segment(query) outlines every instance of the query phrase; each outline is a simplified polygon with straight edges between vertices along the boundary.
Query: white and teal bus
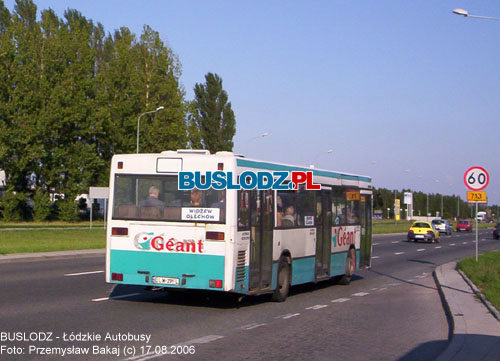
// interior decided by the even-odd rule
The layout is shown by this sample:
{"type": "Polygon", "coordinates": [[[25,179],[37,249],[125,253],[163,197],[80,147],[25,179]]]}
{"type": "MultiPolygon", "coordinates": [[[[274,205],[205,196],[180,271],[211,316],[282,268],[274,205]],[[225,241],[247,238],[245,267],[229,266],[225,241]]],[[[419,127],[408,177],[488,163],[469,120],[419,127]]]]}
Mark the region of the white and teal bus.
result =
{"type": "Polygon", "coordinates": [[[152,154],[115,155],[112,160],[110,180],[110,210],[107,224],[106,281],[110,283],[182,289],[197,289],[232,292],[243,295],[272,294],[275,301],[284,301],[288,294],[290,286],[311,282],[316,282],[338,276],[342,283],[349,283],[353,273],[361,267],[369,267],[371,259],[372,195],[371,177],[250,159],[227,152],[212,154],[204,150],[178,150],[152,154]],[[306,190],[301,187],[295,190],[238,190],[232,189],[183,191],[178,189],[178,176],[180,171],[203,172],[218,170],[232,172],[235,185],[239,182],[238,176],[244,171],[313,171],[314,183],[321,184],[321,190],[306,190]]]}

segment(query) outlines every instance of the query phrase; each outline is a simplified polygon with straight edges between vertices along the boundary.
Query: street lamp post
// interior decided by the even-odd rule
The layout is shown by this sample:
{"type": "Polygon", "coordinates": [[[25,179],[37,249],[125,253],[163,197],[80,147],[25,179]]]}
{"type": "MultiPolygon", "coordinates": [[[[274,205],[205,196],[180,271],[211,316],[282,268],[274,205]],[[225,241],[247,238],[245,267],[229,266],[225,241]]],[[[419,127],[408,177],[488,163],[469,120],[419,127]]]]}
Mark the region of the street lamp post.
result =
{"type": "Polygon", "coordinates": [[[138,118],[137,127],[137,154],[139,154],[139,143],[140,125],[140,121],[141,117],[147,114],[154,114],[161,110],[165,109],[164,108],[163,106],[159,106],[158,108],[152,111],[142,113],[138,118]]]}
{"type": "Polygon", "coordinates": [[[500,18],[498,17],[481,16],[477,15],[472,15],[466,10],[458,8],[452,10],[453,13],[459,15],[466,17],[473,18],[478,18],[492,20],[500,20],[500,18]]]}

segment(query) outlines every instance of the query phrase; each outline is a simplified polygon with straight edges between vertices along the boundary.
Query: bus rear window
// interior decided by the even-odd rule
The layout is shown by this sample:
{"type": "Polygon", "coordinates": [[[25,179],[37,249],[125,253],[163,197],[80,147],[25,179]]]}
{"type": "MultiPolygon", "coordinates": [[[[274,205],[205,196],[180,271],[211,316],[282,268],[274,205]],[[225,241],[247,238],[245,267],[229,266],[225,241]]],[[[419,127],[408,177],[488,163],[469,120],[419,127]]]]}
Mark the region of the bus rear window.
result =
{"type": "Polygon", "coordinates": [[[226,210],[225,190],[200,190],[184,191],[178,190],[178,177],[173,175],[156,176],[152,175],[125,175],[121,174],[115,176],[113,204],[112,208],[113,214],[113,219],[122,220],[147,220],[170,221],[182,221],[202,223],[209,222],[224,223],[226,210]]]}

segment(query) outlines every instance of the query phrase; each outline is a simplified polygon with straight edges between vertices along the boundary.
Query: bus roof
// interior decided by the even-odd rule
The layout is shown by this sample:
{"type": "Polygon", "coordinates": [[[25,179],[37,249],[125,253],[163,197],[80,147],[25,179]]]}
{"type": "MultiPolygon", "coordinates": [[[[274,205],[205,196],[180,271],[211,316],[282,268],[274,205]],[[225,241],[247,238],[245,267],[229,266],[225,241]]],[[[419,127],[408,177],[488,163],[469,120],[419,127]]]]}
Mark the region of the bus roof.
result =
{"type": "Polygon", "coordinates": [[[180,149],[176,151],[170,150],[159,153],[145,154],[147,153],[135,154],[131,154],[115,155],[119,157],[124,156],[142,156],[140,157],[149,156],[156,157],[160,156],[167,157],[173,156],[178,157],[201,157],[205,156],[214,157],[219,157],[225,159],[230,158],[234,158],[238,167],[258,169],[273,171],[312,171],[313,175],[323,177],[341,180],[345,180],[365,182],[371,184],[372,180],[369,176],[360,175],[337,171],[316,168],[304,166],[300,166],[282,163],[265,161],[261,160],[246,158],[242,155],[239,155],[232,152],[222,151],[211,154],[208,150],[186,149],[180,149]]]}

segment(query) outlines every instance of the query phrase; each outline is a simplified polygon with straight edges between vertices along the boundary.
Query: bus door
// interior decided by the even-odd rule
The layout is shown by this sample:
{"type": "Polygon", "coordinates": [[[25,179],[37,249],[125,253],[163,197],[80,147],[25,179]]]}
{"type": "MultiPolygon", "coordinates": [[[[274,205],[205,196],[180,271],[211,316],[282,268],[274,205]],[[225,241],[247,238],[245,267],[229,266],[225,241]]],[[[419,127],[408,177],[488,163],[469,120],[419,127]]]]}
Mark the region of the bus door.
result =
{"type": "Polygon", "coordinates": [[[331,209],[332,205],[331,198],[331,190],[323,186],[321,191],[316,192],[316,217],[315,221],[316,227],[316,248],[315,271],[315,279],[316,281],[327,278],[329,277],[330,271],[331,241],[332,214],[331,209]]]}
{"type": "Polygon", "coordinates": [[[360,208],[361,228],[361,232],[360,267],[371,267],[371,254],[372,222],[372,217],[371,213],[372,209],[372,199],[371,194],[360,194],[360,208]]]}
{"type": "Polygon", "coordinates": [[[252,190],[250,193],[250,210],[251,214],[250,221],[250,252],[249,275],[249,291],[257,291],[263,289],[267,289],[271,287],[272,271],[273,235],[274,220],[273,209],[273,190],[268,190],[262,191],[252,190]]]}

